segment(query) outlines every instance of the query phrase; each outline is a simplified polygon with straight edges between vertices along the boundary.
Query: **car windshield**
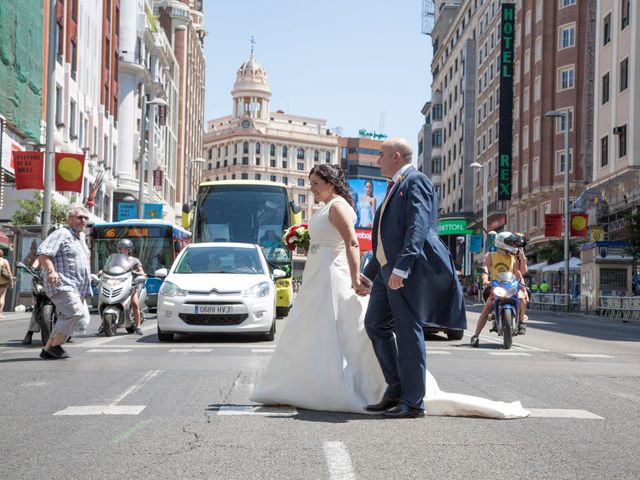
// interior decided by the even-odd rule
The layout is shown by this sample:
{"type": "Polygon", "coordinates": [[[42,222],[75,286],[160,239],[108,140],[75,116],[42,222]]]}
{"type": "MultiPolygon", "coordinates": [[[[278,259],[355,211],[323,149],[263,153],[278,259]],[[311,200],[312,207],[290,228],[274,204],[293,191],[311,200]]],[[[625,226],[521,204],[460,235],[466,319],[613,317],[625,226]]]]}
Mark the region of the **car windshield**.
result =
{"type": "Polygon", "coordinates": [[[253,248],[225,247],[188,247],[181,258],[173,273],[181,274],[194,273],[214,273],[237,274],[264,274],[264,270],[257,250],[253,248]]]}

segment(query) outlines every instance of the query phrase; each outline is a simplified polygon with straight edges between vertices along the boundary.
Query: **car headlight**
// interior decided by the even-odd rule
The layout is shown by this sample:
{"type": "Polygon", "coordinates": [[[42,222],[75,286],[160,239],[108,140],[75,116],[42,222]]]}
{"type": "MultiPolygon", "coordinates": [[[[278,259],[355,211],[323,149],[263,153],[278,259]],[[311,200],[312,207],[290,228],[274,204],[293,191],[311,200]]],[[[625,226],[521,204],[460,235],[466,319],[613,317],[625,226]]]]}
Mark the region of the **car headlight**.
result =
{"type": "Polygon", "coordinates": [[[162,285],[159,291],[159,294],[166,297],[186,296],[188,295],[188,291],[180,288],[175,284],[169,281],[165,280],[162,285]]]}
{"type": "Polygon", "coordinates": [[[242,296],[247,297],[265,297],[269,295],[270,291],[270,283],[265,281],[266,282],[261,282],[257,284],[242,292],[242,296]]]}

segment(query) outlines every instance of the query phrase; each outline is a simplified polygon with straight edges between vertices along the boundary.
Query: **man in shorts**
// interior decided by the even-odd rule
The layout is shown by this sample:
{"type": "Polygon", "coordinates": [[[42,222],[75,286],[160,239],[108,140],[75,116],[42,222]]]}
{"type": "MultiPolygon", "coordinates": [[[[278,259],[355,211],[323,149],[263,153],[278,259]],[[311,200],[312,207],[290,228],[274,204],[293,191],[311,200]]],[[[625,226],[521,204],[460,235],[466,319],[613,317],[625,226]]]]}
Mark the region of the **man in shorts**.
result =
{"type": "Polygon", "coordinates": [[[38,249],[38,257],[45,278],[44,287],[45,292],[56,307],[57,319],[49,339],[39,355],[48,361],[70,357],[61,346],[67,338],[72,335],[76,324],[84,317],[84,298],[91,294],[90,279],[89,251],[85,241],[83,231],[89,219],[89,212],[82,206],[71,207],[67,215],[68,224],[50,234],[42,243],[38,249]]]}

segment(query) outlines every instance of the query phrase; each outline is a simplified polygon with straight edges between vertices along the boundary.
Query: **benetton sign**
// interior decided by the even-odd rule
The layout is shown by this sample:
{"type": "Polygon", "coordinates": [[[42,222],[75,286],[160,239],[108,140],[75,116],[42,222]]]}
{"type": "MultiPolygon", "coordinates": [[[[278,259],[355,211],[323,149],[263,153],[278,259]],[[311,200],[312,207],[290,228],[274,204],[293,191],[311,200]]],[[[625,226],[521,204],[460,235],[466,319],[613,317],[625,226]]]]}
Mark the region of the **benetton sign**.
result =
{"type": "Polygon", "coordinates": [[[511,200],[512,184],[512,160],[513,82],[515,23],[515,4],[502,3],[501,44],[500,98],[499,121],[499,152],[498,175],[498,200],[511,200]]]}

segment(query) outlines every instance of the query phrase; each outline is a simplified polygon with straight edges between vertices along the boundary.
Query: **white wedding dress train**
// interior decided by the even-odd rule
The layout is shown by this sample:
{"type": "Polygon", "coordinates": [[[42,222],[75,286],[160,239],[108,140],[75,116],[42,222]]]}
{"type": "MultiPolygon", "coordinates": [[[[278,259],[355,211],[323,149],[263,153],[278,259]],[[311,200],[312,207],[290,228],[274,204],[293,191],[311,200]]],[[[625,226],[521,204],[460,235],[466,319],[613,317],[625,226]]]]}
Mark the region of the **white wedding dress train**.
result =
{"type": "MultiPolygon", "coordinates": [[[[344,244],[336,229],[329,222],[328,215],[331,205],[337,201],[347,202],[341,197],[337,197],[324,205],[309,221],[309,230],[312,241],[303,275],[303,281],[278,344],[264,375],[251,396],[252,401],[269,405],[289,405],[312,410],[352,413],[366,413],[365,406],[381,400],[387,386],[363,324],[368,298],[358,297],[352,289],[344,244]]],[[[497,418],[522,418],[530,414],[517,402],[509,403],[493,401],[473,396],[442,392],[433,376],[427,371],[425,406],[427,415],[469,416],[497,418]]]]}

